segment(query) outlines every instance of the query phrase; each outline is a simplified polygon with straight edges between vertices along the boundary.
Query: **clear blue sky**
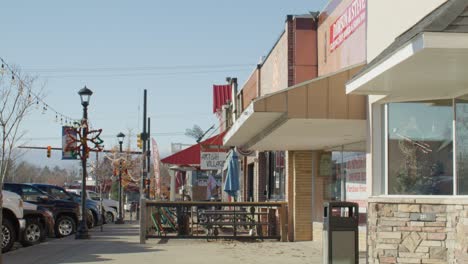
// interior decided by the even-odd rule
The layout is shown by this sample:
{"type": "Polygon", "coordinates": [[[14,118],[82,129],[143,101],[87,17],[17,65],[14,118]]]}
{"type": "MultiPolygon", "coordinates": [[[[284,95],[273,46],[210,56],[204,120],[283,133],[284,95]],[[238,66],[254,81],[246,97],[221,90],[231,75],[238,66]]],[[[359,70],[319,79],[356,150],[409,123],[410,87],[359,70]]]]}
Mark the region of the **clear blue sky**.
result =
{"type": "MultiPolygon", "coordinates": [[[[78,118],[83,114],[77,91],[85,85],[93,91],[89,113],[90,120],[95,128],[102,128],[106,147],[111,147],[117,143],[115,136],[120,130],[126,133],[129,129],[136,133],[141,131],[143,89],[148,89],[148,115],[152,120],[151,132],[159,143],[161,155],[167,155],[171,142],[194,143],[194,140],[183,135],[185,129],[197,124],[206,129],[218,121],[212,113],[212,84],[224,84],[226,76],[237,76],[241,85],[251,72],[261,56],[266,55],[284,28],[285,17],[289,14],[304,14],[310,11],[322,11],[326,4],[327,0],[247,0],[225,1],[216,0],[184,1],[118,1],[114,0],[50,1],[3,1],[1,8],[2,31],[0,45],[0,57],[39,77],[38,86],[44,84],[45,101],[61,113],[78,118]]],[[[23,127],[27,132],[26,137],[28,145],[41,146],[50,145],[60,147],[61,124],[54,122],[55,114],[49,111],[44,115],[39,108],[24,121],[23,127]]],[[[42,158],[46,156],[44,151],[38,154],[29,153],[25,157],[45,164],[54,162],[42,158]]],[[[132,146],[136,148],[135,137],[132,146]]],[[[59,153],[53,153],[57,160],[59,153]]]]}

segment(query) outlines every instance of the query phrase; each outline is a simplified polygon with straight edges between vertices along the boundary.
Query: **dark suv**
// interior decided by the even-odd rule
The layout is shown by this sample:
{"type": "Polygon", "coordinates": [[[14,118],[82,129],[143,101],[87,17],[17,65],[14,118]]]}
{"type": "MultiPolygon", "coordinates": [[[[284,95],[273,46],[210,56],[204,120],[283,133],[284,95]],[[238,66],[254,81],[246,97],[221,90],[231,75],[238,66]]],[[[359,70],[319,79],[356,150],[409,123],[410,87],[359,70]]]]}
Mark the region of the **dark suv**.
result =
{"type": "MultiPolygon", "coordinates": [[[[81,205],[81,197],[67,192],[64,188],[55,185],[45,184],[40,184],[32,183],[31,185],[52,196],[58,199],[73,201],[81,205]]],[[[102,209],[99,204],[95,201],[90,199],[86,199],[87,219],[88,229],[93,227],[103,224],[102,209]]]]}
{"type": "Polygon", "coordinates": [[[78,221],[80,215],[79,204],[71,201],[56,199],[37,188],[31,185],[27,184],[8,183],[4,183],[3,189],[20,195],[24,201],[39,205],[51,211],[53,214],[55,222],[55,236],[60,237],[69,236],[75,232],[78,221]]]}

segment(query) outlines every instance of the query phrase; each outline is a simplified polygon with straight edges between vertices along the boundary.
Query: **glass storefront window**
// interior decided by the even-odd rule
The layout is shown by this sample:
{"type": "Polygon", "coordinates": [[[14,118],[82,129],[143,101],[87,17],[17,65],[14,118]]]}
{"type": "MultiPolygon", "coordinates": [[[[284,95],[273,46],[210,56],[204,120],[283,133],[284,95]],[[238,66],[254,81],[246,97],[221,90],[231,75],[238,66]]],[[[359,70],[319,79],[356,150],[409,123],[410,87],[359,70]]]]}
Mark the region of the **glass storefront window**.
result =
{"type": "Polygon", "coordinates": [[[456,144],[457,178],[457,194],[462,195],[468,195],[468,98],[462,98],[457,100],[456,101],[456,133],[456,144]]]}
{"type": "Polygon", "coordinates": [[[388,194],[425,195],[453,195],[453,107],[452,100],[437,100],[431,101],[400,103],[388,103],[388,194]]]}
{"type": "Polygon", "coordinates": [[[323,199],[333,201],[345,201],[358,203],[359,205],[360,224],[366,224],[367,200],[366,168],[365,141],[330,149],[330,152],[324,153],[322,154],[320,167],[322,171],[318,173],[321,176],[325,176],[329,175],[329,180],[326,181],[329,191],[323,191],[323,199]],[[331,168],[330,171],[323,169],[328,163],[331,168]]]}

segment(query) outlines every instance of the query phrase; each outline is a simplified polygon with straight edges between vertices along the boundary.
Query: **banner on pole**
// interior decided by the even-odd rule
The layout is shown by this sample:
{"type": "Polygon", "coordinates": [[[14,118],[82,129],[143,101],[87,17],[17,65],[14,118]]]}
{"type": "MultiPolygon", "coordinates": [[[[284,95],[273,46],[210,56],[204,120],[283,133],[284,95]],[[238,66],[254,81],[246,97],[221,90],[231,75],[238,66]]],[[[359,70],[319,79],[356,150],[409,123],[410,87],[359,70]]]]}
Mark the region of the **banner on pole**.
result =
{"type": "Polygon", "coordinates": [[[70,126],[62,126],[62,160],[76,160],[77,158],[77,154],[75,150],[77,146],[76,137],[77,139],[77,134],[76,129],[70,126]]]}
{"type": "Polygon", "coordinates": [[[154,170],[155,182],[154,187],[155,185],[155,193],[156,197],[160,197],[161,195],[161,184],[160,165],[160,157],[157,143],[154,138],[152,138],[153,166],[154,170]]]}

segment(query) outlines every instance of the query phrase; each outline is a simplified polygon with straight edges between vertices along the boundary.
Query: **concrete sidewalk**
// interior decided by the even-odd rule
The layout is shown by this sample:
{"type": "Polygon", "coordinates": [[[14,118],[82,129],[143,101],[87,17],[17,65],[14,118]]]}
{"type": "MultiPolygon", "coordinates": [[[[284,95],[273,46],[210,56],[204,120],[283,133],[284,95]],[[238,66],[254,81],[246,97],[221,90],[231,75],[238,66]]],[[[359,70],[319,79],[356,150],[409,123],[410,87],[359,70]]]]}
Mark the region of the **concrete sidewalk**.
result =
{"type": "Polygon", "coordinates": [[[322,263],[321,252],[321,244],[316,242],[306,242],[282,243],[274,241],[255,242],[222,241],[208,242],[204,240],[165,240],[151,239],[144,245],[139,245],[138,230],[138,225],[133,224],[117,225],[104,225],[104,231],[100,232],[99,227],[91,230],[91,240],[76,240],[72,237],[60,239],[52,239],[47,242],[31,247],[18,249],[4,255],[4,264],[50,264],[83,263],[118,263],[132,264],[159,263],[182,264],[190,263],[217,264],[251,264],[262,264],[285,263],[291,264],[308,263],[322,263]]]}

